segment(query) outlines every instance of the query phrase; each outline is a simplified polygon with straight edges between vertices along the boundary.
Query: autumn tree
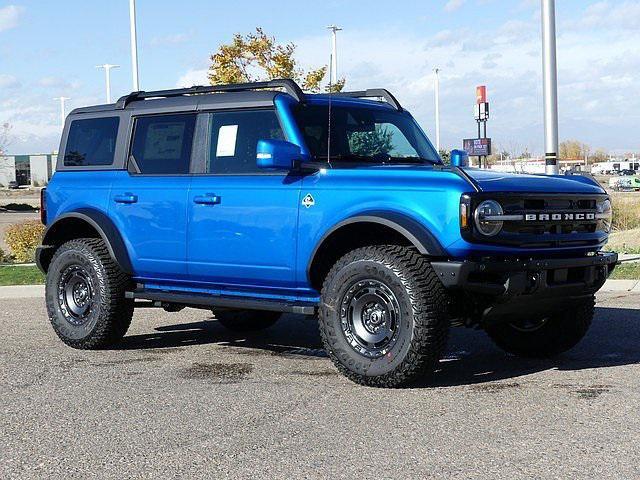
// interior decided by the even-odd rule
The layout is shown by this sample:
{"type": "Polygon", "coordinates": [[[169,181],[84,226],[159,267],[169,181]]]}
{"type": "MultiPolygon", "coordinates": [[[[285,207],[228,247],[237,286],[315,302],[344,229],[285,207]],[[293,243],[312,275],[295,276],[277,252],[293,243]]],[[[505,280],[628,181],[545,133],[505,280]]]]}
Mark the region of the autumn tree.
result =
{"type": "MultiPolygon", "coordinates": [[[[327,85],[323,88],[322,83],[327,71],[326,66],[306,71],[299,66],[295,56],[296,45],[292,43],[282,44],[277,43],[275,37],[268,36],[259,26],[255,32],[244,35],[235,34],[231,42],[220,46],[217,52],[211,55],[211,64],[208,74],[208,79],[212,85],[262,81],[280,78],[290,78],[301,84],[303,90],[314,92],[330,89],[327,85]]],[[[331,91],[341,91],[346,80],[342,79],[335,84],[331,86],[331,91]]]]}
{"type": "Polygon", "coordinates": [[[576,140],[568,140],[561,143],[559,147],[560,153],[560,159],[565,160],[582,160],[589,155],[590,149],[589,145],[583,143],[576,140]]]}

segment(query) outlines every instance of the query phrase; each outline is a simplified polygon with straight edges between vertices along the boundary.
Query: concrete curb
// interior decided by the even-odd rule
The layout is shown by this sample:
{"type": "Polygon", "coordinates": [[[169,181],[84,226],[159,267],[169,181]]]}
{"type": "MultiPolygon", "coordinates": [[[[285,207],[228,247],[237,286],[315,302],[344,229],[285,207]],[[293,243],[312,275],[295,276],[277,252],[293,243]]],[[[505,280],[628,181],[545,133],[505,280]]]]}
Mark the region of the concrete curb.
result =
{"type": "MultiPolygon", "coordinates": [[[[22,285],[20,286],[4,286],[0,287],[0,299],[31,298],[44,298],[44,285],[22,285]]],[[[600,291],[603,292],[623,292],[640,293],[640,280],[607,280],[600,291]]]]}
{"type": "Polygon", "coordinates": [[[44,298],[44,285],[19,285],[17,286],[4,286],[0,287],[0,299],[32,298],[44,298]]]}

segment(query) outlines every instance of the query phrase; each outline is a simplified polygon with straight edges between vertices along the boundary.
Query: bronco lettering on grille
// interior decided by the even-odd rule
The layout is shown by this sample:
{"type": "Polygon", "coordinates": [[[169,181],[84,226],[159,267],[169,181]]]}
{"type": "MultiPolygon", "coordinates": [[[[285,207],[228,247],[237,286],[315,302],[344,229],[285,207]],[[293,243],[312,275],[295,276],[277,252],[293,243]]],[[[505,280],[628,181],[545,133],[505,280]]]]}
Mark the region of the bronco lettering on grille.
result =
{"type": "Polygon", "coordinates": [[[562,212],[560,213],[539,213],[541,214],[535,213],[525,214],[525,221],[545,221],[543,222],[552,221],[575,221],[596,220],[596,214],[587,212],[583,213],[574,213],[562,212]]]}

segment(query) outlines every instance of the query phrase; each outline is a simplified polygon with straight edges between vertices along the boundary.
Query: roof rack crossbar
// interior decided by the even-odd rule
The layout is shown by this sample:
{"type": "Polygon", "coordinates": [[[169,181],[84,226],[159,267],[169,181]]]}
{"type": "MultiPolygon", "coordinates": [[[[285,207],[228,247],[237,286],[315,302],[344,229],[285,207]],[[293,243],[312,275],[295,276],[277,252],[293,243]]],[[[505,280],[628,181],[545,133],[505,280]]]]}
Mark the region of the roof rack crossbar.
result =
{"type": "Polygon", "coordinates": [[[295,81],[288,79],[277,79],[269,81],[209,86],[195,86],[186,88],[152,91],[136,91],[122,97],[116,102],[116,109],[123,109],[132,102],[149,98],[165,98],[197,94],[241,91],[262,89],[277,88],[284,88],[286,92],[299,102],[304,101],[304,94],[302,90],[295,81]]]}
{"type": "Polygon", "coordinates": [[[337,96],[342,96],[356,98],[382,98],[389,104],[395,108],[399,111],[402,111],[403,109],[398,100],[394,96],[392,93],[385,89],[366,89],[368,90],[345,92],[340,92],[333,94],[337,96]]]}

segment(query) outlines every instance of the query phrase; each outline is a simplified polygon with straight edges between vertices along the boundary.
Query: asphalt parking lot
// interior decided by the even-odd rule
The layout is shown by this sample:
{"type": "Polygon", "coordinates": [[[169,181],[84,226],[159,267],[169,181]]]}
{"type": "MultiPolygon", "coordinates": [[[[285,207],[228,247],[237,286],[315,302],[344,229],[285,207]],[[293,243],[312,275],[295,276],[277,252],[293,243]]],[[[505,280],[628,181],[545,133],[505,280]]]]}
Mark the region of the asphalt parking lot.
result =
{"type": "Polygon", "coordinates": [[[223,329],[208,312],[190,309],[171,314],[157,309],[136,310],[133,326],[119,349],[96,352],[75,351],[63,345],[48,326],[41,299],[0,299],[0,478],[189,478],[639,478],[640,465],[640,296],[616,292],[600,295],[596,321],[587,338],[575,350],[553,361],[530,361],[507,356],[492,345],[481,331],[454,329],[448,354],[431,381],[406,390],[382,390],[356,386],[338,374],[321,350],[314,320],[293,316],[284,317],[272,330],[250,336],[234,335],[223,329]]]}

